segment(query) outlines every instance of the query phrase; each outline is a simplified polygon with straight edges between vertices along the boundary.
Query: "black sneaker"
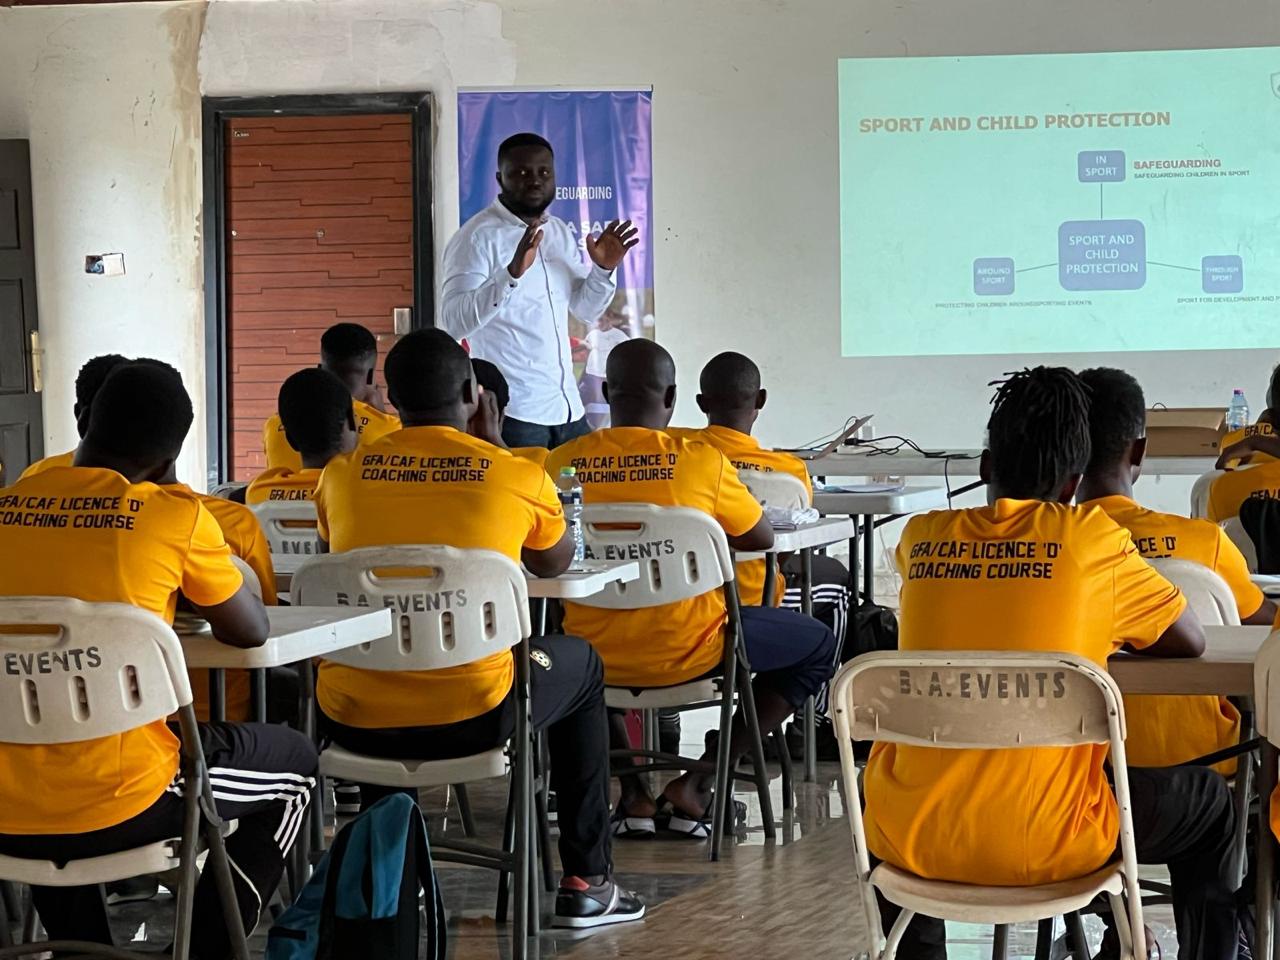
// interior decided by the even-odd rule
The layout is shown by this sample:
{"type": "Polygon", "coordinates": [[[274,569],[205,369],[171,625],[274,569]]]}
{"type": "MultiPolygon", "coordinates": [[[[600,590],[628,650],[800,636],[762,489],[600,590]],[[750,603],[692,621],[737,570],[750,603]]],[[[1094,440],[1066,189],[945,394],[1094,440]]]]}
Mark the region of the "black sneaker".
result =
{"type": "Polygon", "coordinates": [[[360,813],[361,803],[361,796],[359,784],[339,780],[334,787],[335,807],[335,813],[341,815],[354,815],[360,813]]]}
{"type": "Polygon", "coordinates": [[[611,879],[593,887],[579,877],[565,877],[561,881],[555,904],[553,927],[583,929],[638,920],[645,915],[645,904],[635,893],[622,888],[611,879]]]}

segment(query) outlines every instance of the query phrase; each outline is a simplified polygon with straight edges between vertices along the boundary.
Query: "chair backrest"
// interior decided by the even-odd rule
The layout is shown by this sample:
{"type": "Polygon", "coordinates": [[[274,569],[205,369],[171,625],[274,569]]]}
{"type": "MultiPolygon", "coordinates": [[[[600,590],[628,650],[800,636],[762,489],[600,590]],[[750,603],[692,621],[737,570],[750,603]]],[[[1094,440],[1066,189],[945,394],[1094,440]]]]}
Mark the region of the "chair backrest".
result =
{"type": "Polygon", "coordinates": [[[232,561],[242,575],[245,584],[259,600],[263,600],[263,587],[257,574],[245,560],[237,555],[233,554],[232,561]]]}
{"type": "Polygon", "coordinates": [[[321,555],[305,562],[291,578],[291,600],[294,605],[389,607],[393,612],[393,633],[387,637],[326,655],[327,660],[371,670],[432,670],[463,665],[516,646],[531,633],[526,577],[517,564],[504,555],[491,551],[425,545],[364,548],[337,554],[321,555]]]}
{"type": "Polygon", "coordinates": [[[1280,744],[1280,630],[1274,630],[1266,639],[1255,657],[1254,689],[1255,724],[1259,734],[1274,744],[1280,744]]]}
{"type": "Polygon", "coordinates": [[[1222,522],[1221,526],[1227,536],[1243,555],[1250,571],[1255,573],[1259,571],[1259,562],[1256,548],[1253,541],[1246,531],[1241,519],[1237,516],[1222,522]]]}
{"type": "Polygon", "coordinates": [[[1190,495],[1190,516],[1194,518],[1204,518],[1208,516],[1208,504],[1210,488],[1215,480],[1224,475],[1225,471],[1215,470],[1202,475],[1195,480],[1190,495]]]}
{"type": "Polygon", "coordinates": [[[768,472],[756,470],[744,469],[737,474],[756,499],[764,506],[793,510],[805,509],[811,505],[808,491],[802,481],[792,475],[776,471],[768,472]]]}
{"type": "Polygon", "coordinates": [[[1231,589],[1219,574],[1205,566],[1188,560],[1173,558],[1152,558],[1147,562],[1166,579],[1179,588],[1187,598],[1189,604],[1202,625],[1223,625],[1234,626],[1240,624],[1238,607],[1231,589]]]}
{"type": "Polygon", "coordinates": [[[614,583],[596,595],[573,602],[590,607],[626,610],[660,606],[699,596],[734,581],[734,564],[724,531],[713,517],[696,509],[632,503],[628,504],[586,504],[583,510],[583,529],[588,554],[592,559],[617,561],[638,560],[641,569],[638,580],[628,583],[614,583]]]}
{"type": "Polygon", "coordinates": [[[316,509],[312,501],[264,501],[251,507],[268,540],[272,555],[314,555],[319,553],[319,540],[316,509]]]}
{"type": "Polygon", "coordinates": [[[872,653],[855,658],[839,670],[831,685],[830,704],[835,723],[861,895],[875,955],[885,936],[869,878],[871,874],[852,739],[886,741],[900,744],[955,749],[1013,749],[1109,743],[1120,824],[1120,841],[1132,925],[1141,932],[1141,901],[1137,885],[1136,856],[1127,773],[1124,714],[1120,691],[1104,669],[1081,657],[1064,653],[913,651],[872,653]]]}
{"type": "Polygon", "coordinates": [[[14,597],[0,600],[0,742],[19,744],[51,744],[73,742],[118,734],[167,717],[192,700],[181,644],[169,625],[154,614],[123,603],[90,603],[63,597],[14,597]]]}
{"type": "Polygon", "coordinates": [[[1124,733],[1122,714],[1112,714],[1121,694],[1105,670],[1077,655],[1010,652],[917,652],[877,652],[856,658],[838,672],[832,688],[833,716],[846,719],[852,738],[944,748],[985,749],[1106,743],[1112,737],[1112,720],[1119,722],[1119,735],[1124,733]]]}

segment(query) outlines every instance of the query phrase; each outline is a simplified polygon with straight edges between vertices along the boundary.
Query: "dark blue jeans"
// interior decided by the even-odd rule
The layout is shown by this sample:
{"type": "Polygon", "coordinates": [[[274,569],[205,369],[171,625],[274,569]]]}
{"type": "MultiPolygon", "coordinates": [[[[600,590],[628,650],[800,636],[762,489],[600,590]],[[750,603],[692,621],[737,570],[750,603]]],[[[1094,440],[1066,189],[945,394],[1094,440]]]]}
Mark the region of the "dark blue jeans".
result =
{"type": "Polygon", "coordinates": [[[817,696],[834,673],[837,642],[827,624],[793,610],[750,606],[740,608],[744,643],[754,678],[752,687],[774,691],[795,709],[810,696],[817,696]]]}
{"type": "Polygon", "coordinates": [[[526,422],[508,417],[504,420],[503,431],[503,438],[508,447],[542,447],[548,449],[553,449],[590,432],[590,428],[584,417],[569,423],[558,425],[545,425],[526,422]]]}

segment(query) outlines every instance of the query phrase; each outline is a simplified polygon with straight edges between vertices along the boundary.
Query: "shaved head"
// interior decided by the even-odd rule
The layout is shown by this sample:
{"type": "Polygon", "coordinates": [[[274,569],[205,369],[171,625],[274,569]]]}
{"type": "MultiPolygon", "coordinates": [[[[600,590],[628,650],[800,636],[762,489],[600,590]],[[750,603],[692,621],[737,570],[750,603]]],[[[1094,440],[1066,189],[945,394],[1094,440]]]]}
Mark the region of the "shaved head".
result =
{"type": "Polygon", "coordinates": [[[415,414],[436,414],[470,404],[474,405],[473,385],[474,376],[469,358],[465,350],[442,329],[428,328],[414,331],[402,337],[387,356],[385,371],[390,399],[403,416],[411,417],[415,414]]]}
{"type": "Polygon", "coordinates": [[[723,352],[709,361],[702,371],[699,385],[701,394],[707,406],[736,408],[754,405],[761,387],[761,377],[759,367],[749,358],[737,352],[723,352]]]}
{"type": "Polygon", "coordinates": [[[605,395],[610,405],[613,425],[648,426],[657,429],[664,429],[674,408],[676,371],[674,361],[666,350],[652,341],[638,338],[619,344],[610,352],[606,367],[605,395]]]}

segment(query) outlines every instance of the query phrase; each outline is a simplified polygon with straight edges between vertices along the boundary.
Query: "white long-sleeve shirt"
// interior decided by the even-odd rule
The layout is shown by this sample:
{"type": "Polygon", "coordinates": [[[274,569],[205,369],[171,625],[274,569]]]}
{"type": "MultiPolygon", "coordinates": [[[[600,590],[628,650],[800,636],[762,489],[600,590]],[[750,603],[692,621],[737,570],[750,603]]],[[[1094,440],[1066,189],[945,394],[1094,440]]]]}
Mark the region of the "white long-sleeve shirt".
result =
{"type": "Polygon", "coordinates": [[[527,225],[497,200],[467,221],[449,241],[443,258],[441,325],[452,337],[469,340],[471,356],[492,361],[503,373],[510,387],[508,417],[541,425],[559,425],[577,420],[584,414],[575,380],[568,331],[568,312],[589,325],[601,316],[615,294],[613,274],[581,260],[575,238],[564,221],[550,216],[542,227],[543,235],[534,264],[516,281],[507,269],[527,225]]]}

